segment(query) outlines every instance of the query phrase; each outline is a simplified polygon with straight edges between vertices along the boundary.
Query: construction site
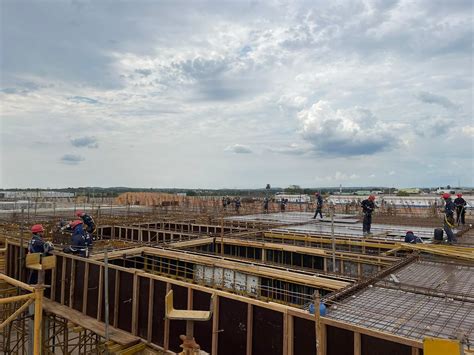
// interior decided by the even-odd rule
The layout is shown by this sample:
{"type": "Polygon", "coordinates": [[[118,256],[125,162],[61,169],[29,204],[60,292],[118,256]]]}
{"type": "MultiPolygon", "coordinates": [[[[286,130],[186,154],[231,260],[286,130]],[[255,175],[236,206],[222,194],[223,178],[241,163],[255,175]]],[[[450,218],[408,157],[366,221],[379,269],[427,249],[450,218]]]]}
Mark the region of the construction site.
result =
{"type": "MultiPolygon", "coordinates": [[[[340,196],[326,196],[322,218],[313,218],[316,203],[289,203],[283,213],[276,202],[270,202],[268,211],[263,211],[261,199],[243,201],[240,209],[222,206],[221,197],[190,197],[156,193],[127,193],[107,202],[47,202],[0,211],[0,323],[0,352],[6,354],[121,354],[332,355],[441,355],[474,354],[474,235],[472,210],[467,211],[465,225],[454,228],[457,241],[451,245],[433,239],[434,229],[443,227],[443,214],[439,196],[415,197],[378,197],[370,235],[363,234],[360,201],[340,196]],[[73,220],[79,207],[95,218],[94,242],[86,257],[63,252],[72,237],[56,228],[59,220],[73,220]],[[52,242],[55,249],[46,255],[28,253],[31,224],[44,225],[44,239],[52,242]],[[420,238],[422,243],[406,243],[404,238],[408,229],[420,238]],[[38,272],[38,281],[35,285],[28,282],[31,272],[38,272]]],[[[473,206],[474,196],[465,195],[468,205],[473,206]]]]}

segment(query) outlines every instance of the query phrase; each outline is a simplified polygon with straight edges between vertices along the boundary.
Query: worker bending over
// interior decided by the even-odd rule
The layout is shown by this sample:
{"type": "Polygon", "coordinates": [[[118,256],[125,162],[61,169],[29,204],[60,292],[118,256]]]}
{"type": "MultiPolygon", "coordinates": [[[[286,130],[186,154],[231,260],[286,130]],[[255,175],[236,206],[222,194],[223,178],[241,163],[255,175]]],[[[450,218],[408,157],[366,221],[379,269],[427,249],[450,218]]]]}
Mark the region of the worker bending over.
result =
{"type": "Polygon", "coordinates": [[[319,192],[317,192],[315,193],[316,201],[316,209],[315,214],[313,218],[313,219],[317,219],[316,218],[319,213],[321,219],[323,218],[322,211],[323,203],[323,199],[319,192]]]}
{"type": "Polygon", "coordinates": [[[76,216],[80,218],[86,227],[85,230],[87,233],[92,234],[95,232],[96,226],[94,221],[92,217],[81,210],[80,210],[76,212],[76,216]]]}
{"type": "Polygon", "coordinates": [[[372,218],[372,213],[375,209],[375,205],[374,201],[375,199],[375,195],[370,195],[369,197],[361,202],[361,206],[364,214],[363,223],[363,235],[371,234],[370,232],[371,228],[372,218]]]}
{"type": "Polygon", "coordinates": [[[74,220],[69,225],[71,232],[72,230],[71,241],[71,245],[62,250],[66,253],[70,253],[78,255],[84,257],[88,257],[89,250],[92,246],[92,239],[89,233],[86,233],[83,228],[83,222],[80,220],[74,220]]]}
{"type": "Polygon", "coordinates": [[[443,198],[445,202],[444,211],[445,216],[444,217],[444,223],[443,228],[447,236],[448,241],[449,245],[456,241],[452,228],[454,228],[455,224],[454,215],[455,205],[451,198],[451,195],[448,193],[443,193],[442,198],[443,198]]]}
{"type": "Polygon", "coordinates": [[[406,234],[405,239],[405,243],[413,243],[411,244],[423,243],[422,239],[414,234],[412,231],[407,231],[406,234]]]}
{"type": "Polygon", "coordinates": [[[454,203],[456,211],[456,222],[459,227],[460,224],[465,225],[465,216],[467,203],[464,198],[463,198],[461,193],[457,193],[457,197],[454,201],[454,203]]]}

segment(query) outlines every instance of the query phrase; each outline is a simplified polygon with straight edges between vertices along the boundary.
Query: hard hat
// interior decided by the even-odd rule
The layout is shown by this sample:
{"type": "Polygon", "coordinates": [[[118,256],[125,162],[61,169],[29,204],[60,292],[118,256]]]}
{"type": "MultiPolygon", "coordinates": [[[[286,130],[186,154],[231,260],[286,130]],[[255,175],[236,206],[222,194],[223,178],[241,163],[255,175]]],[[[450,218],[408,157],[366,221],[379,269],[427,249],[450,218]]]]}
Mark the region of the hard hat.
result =
{"type": "Polygon", "coordinates": [[[315,195],[319,195],[319,192],[315,192],[315,195]]]}
{"type": "Polygon", "coordinates": [[[376,198],[375,195],[369,195],[368,199],[374,201],[372,200],[376,200],[374,199],[376,198]]]}
{"type": "Polygon", "coordinates": [[[407,231],[406,234],[415,234],[411,231],[407,231]]]}
{"type": "Polygon", "coordinates": [[[443,193],[442,196],[443,199],[447,199],[450,198],[451,195],[448,193],[443,193]]]}
{"type": "Polygon", "coordinates": [[[85,214],[85,212],[81,210],[79,210],[76,212],[76,216],[81,217],[85,214]]]}
{"type": "Polygon", "coordinates": [[[76,221],[72,221],[70,224],[70,227],[73,229],[79,225],[84,223],[80,220],[74,220],[76,221]]]}
{"type": "Polygon", "coordinates": [[[457,196],[458,197],[462,197],[462,193],[458,193],[457,196]]]}
{"type": "Polygon", "coordinates": [[[31,232],[34,233],[39,233],[44,232],[44,229],[42,225],[40,224],[36,224],[31,227],[31,232]]]}

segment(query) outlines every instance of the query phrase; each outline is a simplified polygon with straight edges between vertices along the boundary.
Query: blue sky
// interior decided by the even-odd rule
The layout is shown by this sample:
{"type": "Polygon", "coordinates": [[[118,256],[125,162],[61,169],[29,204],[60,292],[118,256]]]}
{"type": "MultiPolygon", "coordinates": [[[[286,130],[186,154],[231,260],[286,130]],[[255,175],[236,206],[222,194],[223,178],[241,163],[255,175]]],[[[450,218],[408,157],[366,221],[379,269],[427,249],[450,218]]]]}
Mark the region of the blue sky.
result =
{"type": "Polygon", "coordinates": [[[0,187],[126,186],[137,187],[235,188],[298,185],[311,187],[380,185],[401,187],[457,184],[473,186],[473,6],[471,1],[152,1],[3,1],[1,5],[1,66],[0,187]]]}

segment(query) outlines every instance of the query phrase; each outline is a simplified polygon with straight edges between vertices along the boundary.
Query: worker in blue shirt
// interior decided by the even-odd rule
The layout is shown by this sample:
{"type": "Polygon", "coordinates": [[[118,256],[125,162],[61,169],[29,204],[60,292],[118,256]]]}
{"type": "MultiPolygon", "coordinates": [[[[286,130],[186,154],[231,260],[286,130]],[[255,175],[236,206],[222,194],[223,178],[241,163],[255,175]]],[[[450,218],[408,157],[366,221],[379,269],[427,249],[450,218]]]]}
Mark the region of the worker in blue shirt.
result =
{"type": "Polygon", "coordinates": [[[318,191],[317,193],[316,191],[315,195],[316,199],[316,208],[317,206],[313,219],[317,219],[316,218],[319,213],[321,219],[322,217],[323,219],[322,211],[323,203],[323,199],[318,191]]]}
{"type": "Polygon", "coordinates": [[[455,223],[454,217],[455,205],[453,201],[452,202],[451,195],[448,193],[443,193],[442,196],[445,202],[444,211],[445,217],[444,215],[444,220],[443,229],[447,235],[448,243],[451,244],[456,241],[456,239],[452,230],[453,227],[454,229],[455,223]]]}
{"type": "Polygon", "coordinates": [[[364,216],[363,221],[363,235],[365,235],[370,234],[372,218],[372,213],[375,209],[375,205],[374,201],[375,199],[375,195],[370,195],[369,197],[361,202],[361,208],[362,206],[364,216]]]}
{"type": "Polygon", "coordinates": [[[80,220],[75,220],[68,225],[72,231],[71,240],[71,245],[62,250],[66,253],[70,253],[85,257],[89,256],[88,255],[88,247],[93,243],[86,239],[87,232],[86,234],[83,228],[83,222],[80,220]]]}
{"type": "Polygon", "coordinates": [[[465,199],[463,198],[461,193],[457,193],[457,197],[454,201],[454,203],[456,210],[456,222],[459,226],[459,224],[465,225],[465,216],[467,203],[465,199]]]}
{"type": "Polygon", "coordinates": [[[420,237],[416,236],[412,231],[407,231],[406,234],[405,239],[405,243],[413,243],[411,244],[423,243],[423,242],[420,237]]]}
{"type": "MultiPolygon", "coordinates": [[[[28,247],[28,253],[40,253],[43,255],[48,255],[48,253],[54,249],[52,243],[48,242],[45,242],[43,238],[44,228],[41,224],[36,224],[31,227],[32,236],[29,242],[28,247]]],[[[35,270],[31,270],[28,279],[28,284],[36,284],[38,281],[38,272],[35,270]]]]}
{"type": "Polygon", "coordinates": [[[85,229],[87,233],[92,234],[95,232],[96,226],[94,221],[92,217],[81,210],[80,210],[76,212],[76,216],[80,218],[86,227],[85,229]]]}

